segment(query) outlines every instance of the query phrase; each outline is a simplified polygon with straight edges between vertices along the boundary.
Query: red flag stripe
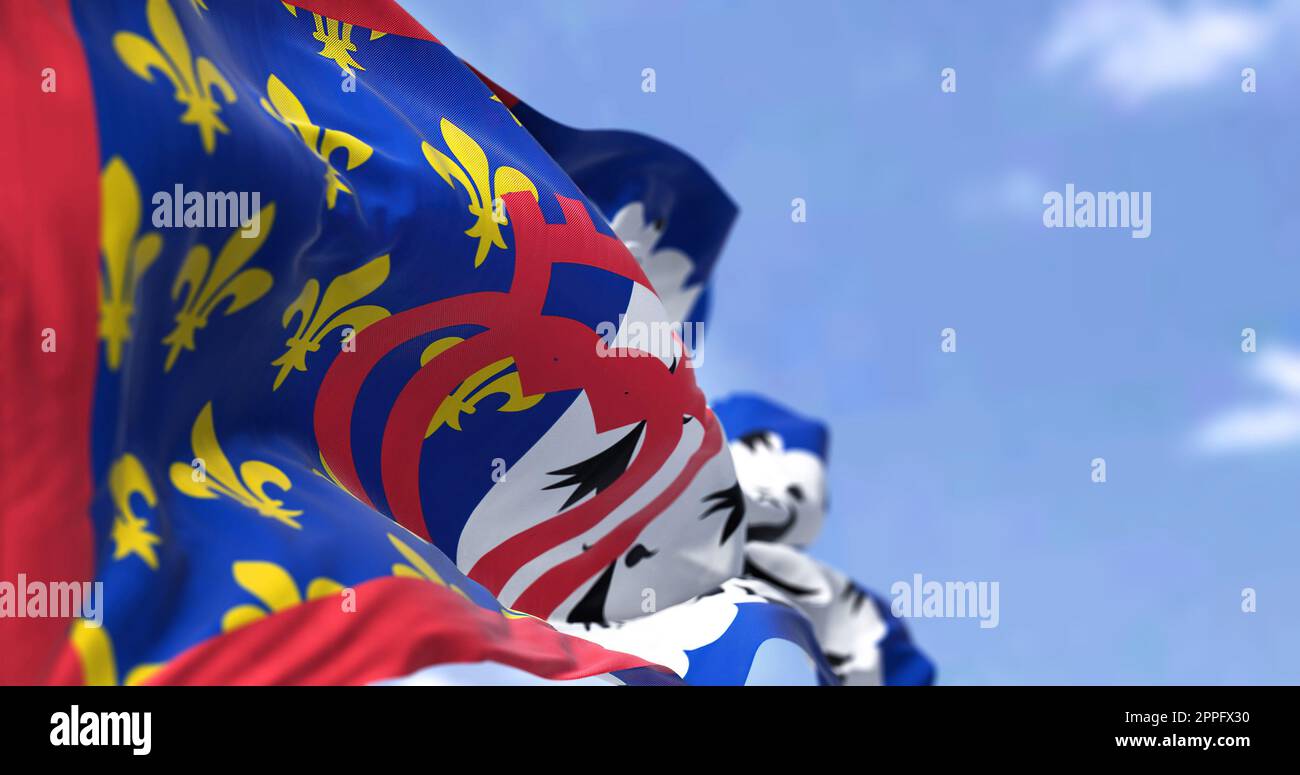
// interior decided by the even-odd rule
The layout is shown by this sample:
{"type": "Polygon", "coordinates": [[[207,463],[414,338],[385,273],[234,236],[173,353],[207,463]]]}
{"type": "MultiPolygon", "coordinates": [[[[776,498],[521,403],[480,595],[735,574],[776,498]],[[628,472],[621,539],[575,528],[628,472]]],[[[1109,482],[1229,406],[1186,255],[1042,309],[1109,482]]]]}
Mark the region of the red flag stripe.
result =
{"type": "MultiPolygon", "coordinates": [[[[67,0],[47,0],[37,3],[0,3],[0,26],[7,38],[0,55],[0,166],[6,178],[0,189],[0,255],[0,343],[6,364],[0,371],[0,580],[16,584],[20,573],[32,581],[88,582],[92,575],[90,423],[97,359],[99,203],[97,128],[87,66],[67,0]],[[42,349],[53,333],[53,352],[42,349]],[[53,92],[42,89],[52,76],[53,92]]],[[[48,674],[71,620],[63,618],[1,618],[0,623],[0,684],[41,682],[48,674]]]]}
{"type": "MultiPolygon", "coordinates": [[[[642,667],[666,670],[642,659],[606,649],[589,641],[560,633],[537,618],[511,618],[473,604],[448,587],[417,579],[386,577],[355,586],[354,611],[345,610],[341,593],[301,604],[191,648],[174,659],[146,682],[152,685],[304,685],[363,684],[404,676],[431,665],[490,661],[515,667],[545,678],[565,680],[642,667]]],[[[59,681],[75,680],[75,654],[68,648],[59,681]]]]}

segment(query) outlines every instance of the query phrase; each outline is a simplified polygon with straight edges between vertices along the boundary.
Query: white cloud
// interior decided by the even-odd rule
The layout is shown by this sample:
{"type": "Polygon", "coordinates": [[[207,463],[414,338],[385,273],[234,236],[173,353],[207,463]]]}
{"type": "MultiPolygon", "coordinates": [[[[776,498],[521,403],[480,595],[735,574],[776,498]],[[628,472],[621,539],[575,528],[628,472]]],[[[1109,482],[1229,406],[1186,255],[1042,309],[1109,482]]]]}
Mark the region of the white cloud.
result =
{"type": "Polygon", "coordinates": [[[1285,0],[1262,6],[1229,6],[1207,3],[1174,6],[1152,0],[1089,0],[1073,3],[1059,14],[1040,51],[1040,65],[1049,72],[1065,69],[1084,73],[1094,86],[1116,97],[1123,104],[1132,106],[1158,94],[1198,87],[1217,79],[1226,84],[1239,84],[1242,67],[1259,67],[1261,58],[1275,41],[1289,37],[1300,17],[1296,0],[1285,0]]]}
{"type": "Polygon", "coordinates": [[[1257,359],[1251,373],[1257,382],[1269,387],[1273,395],[1263,403],[1234,408],[1210,420],[1196,432],[1195,445],[1201,452],[1222,453],[1252,451],[1300,445],[1300,351],[1281,350],[1252,356],[1257,359]]]}

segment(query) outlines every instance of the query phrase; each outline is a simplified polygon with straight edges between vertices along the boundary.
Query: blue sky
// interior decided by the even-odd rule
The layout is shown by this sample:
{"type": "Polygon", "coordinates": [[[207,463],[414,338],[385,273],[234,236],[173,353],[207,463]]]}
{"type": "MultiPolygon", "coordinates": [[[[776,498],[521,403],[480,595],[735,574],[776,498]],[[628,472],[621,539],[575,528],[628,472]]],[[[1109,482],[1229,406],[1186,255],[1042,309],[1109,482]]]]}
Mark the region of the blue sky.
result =
{"type": "Polygon", "coordinates": [[[1150,1],[1067,3],[662,2],[497,0],[473,5],[405,0],[407,8],[448,46],[538,109],[574,127],[636,129],[675,143],[709,167],[740,205],[741,215],[719,268],[701,381],[711,396],[755,389],[832,424],[831,513],[813,552],[884,594],[899,579],[999,581],[1000,625],[982,630],[973,619],[912,620],[914,635],[936,660],[944,683],[1300,683],[1300,508],[1300,279],[1299,142],[1300,55],[1288,41],[1300,31],[1296,3],[1169,4],[1150,1]],[[1080,190],[1152,192],[1152,234],[1143,241],[1120,229],[1044,229],[1042,196],[1070,182],[1080,190]],[[1256,68],[1258,93],[1241,92],[1241,68],[1256,68]],[[957,353],[940,352],[940,330],[957,329],[957,353]],[[1241,329],[1257,329],[1258,353],[1241,352],[1241,329]],[[940,92],[940,70],[957,70],[957,93],[940,92]],[[792,198],[807,200],[807,223],[791,222],[792,198]],[[640,91],[642,68],[656,68],[657,92],[640,91]],[[1107,461],[1107,483],[1092,483],[1090,460],[1107,461]],[[1244,587],[1257,590],[1258,611],[1240,610],[1244,587]]]}

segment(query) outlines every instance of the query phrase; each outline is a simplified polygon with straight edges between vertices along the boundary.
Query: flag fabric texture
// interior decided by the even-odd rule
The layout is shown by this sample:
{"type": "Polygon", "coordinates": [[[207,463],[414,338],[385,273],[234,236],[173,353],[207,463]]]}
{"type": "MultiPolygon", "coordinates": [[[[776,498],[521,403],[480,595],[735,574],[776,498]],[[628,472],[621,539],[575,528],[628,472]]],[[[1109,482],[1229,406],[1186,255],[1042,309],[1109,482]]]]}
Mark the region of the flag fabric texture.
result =
{"type": "Polygon", "coordinates": [[[551,682],[597,677],[621,683],[930,683],[934,671],[882,600],[804,553],[826,516],[827,428],[755,395],[709,403],[695,382],[689,335],[708,317],[711,274],[737,209],[702,166],[673,147],[631,132],[575,130],[550,120],[464,63],[392,2],[241,0],[50,0],[0,11],[19,44],[5,51],[5,148],[22,150],[3,201],[28,225],[0,227],[7,308],[0,322],[16,367],[4,375],[2,578],[46,585],[86,579],[102,582],[102,619],[2,618],[5,682],[198,683],[551,682]],[[31,63],[48,64],[53,89],[30,83],[31,63]]]}

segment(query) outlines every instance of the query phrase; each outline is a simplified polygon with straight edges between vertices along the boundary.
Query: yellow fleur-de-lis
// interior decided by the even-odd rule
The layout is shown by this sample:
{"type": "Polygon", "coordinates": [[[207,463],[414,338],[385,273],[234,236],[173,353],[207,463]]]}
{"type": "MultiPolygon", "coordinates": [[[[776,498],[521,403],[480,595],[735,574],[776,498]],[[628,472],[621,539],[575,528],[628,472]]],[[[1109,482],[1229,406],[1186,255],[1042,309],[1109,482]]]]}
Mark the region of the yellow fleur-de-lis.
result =
{"type": "Polygon", "coordinates": [[[340,275],[331,281],[325,292],[324,297],[320,298],[320,283],[314,278],[308,280],[297,298],[284,310],[281,327],[288,328],[295,315],[299,320],[296,332],[284,342],[289,349],[270,364],[281,367],[272,390],[277,390],[292,370],[306,371],[306,354],[319,350],[322,341],[328,332],[340,327],[351,327],[354,336],[368,326],[390,315],[386,308],[375,305],[348,306],[374,291],[387,279],[389,271],[389,255],[383,255],[352,271],[340,275]]]}
{"type": "Polygon", "coordinates": [[[340,21],[313,14],[315,25],[314,39],[324,45],[318,55],[333,60],[344,72],[350,72],[354,69],[365,70],[350,54],[357,51],[357,47],[351,40],[352,24],[343,23],[340,30],[340,21]]]}
{"type": "Polygon", "coordinates": [[[236,93],[228,81],[211,61],[205,57],[193,58],[179,21],[166,0],[147,0],[146,17],[156,43],[132,32],[120,31],[113,36],[113,45],[120,59],[137,76],[150,83],[154,81],[153,70],[162,73],[173,85],[175,99],[187,108],[180,118],[181,123],[197,126],[205,152],[212,154],[215,149],[217,133],[228,134],[230,129],[219,119],[220,105],[217,101],[218,95],[227,105],[236,102],[236,93]]]}
{"type": "Polygon", "coordinates": [[[140,278],[158,257],[163,242],[156,231],[137,236],[141,222],[142,206],[138,187],[132,173],[120,157],[112,157],[101,175],[101,199],[103,210],[101,221],[101,247],[104,268],[100,281],[99,337],[106,343],[106,360],[110,370],[117,370],[120,364],[123,344],[131,339],[130,320],[134,310],[134,299],[140,278]]]}
{"type": "Polygon", "coordinates": [[[134,455],[128,453],[123,455],[111,466],[108,476],[108,483],[115,509],[111,535],[115,545],[113,560],[121,560],[134,553],[153,570],[158,569],[158,560],[154,547],[161,542],[161,538],[150,531],[148,521],[134,512],[131,502],[132,495],[140,495],[150,508],[156,506],[157,500],[156,493],[140,460],[134,455]]]}
{"type": "Polygon", "coordinates": [[[508,193],[527,191],[537,198],[537,188],[520,170],[504,165],[498,166],[491,176],[488,158],[478,143],[447,119],[442,118],[440,125],[443,138],[455,158],[449,157],[426,142],[422,142],[422,150],[427,161],[445,182],[454,188],[457,182],[469,195],[468,210],[476,220],[464,234],[479,240],[475,257],[475,268],[482,264],[492,246],[504,249],[506,245],[500,233],[500,226],[507,224],[504,207],[495,201],[508,193]]]}
{"type": "MultiPolygon", "coordinates": [[[[221,626],[223,632],[229,632],[302,603],[304,599],[295,580],[283,567],[272,562],[260,561],[235,561],[232,566],[232,574],[237,584],[258,600],[260,604],[243,604],[230,608],[223,616],[221,626]]],[[[306,590],[306,600],[313,600],[340,592],[345,588],[336,581],[320,576],[309,583],[306,590]]]]}
{"type": "Polygon", "coordinates": [[[171,291],[173,301],[180,300],[182,289],[186,290],[184,302],[175,317],[176,327],[161,341],[169,348],[164,371],[170,371],[181,351],[195,349],[194,333],[206,327],[209,317],[225,300],[229,300],[224,315],[229,316],[252,304],[268,292],[273,284],[273,276],[263,268],[242,269],[266,240],[274,223],[276,204],[270,203],[259,212],[260,227],[255,237],[244,237],[238,227],[227,240],[213,265],[208,247],[199,244],[190,250],[175,279],[171,291]]]}
{"type": "Polygon", "coordinates": [[[192,428],[191,442],[195,458],[202,462],[202,469],[196,469],[183,462],[173,462],[169,471],[171,482],[181,492],[195,498],[209,499],[226,496],[266,517],[274,519],[292,528],[301,529],[301,525],[294,519],[303,511],[284,509],[282,500],[272,498],[264,492],[267,485],[272,485],[285,493],[291,489],[291,481],[280,469],[264,461],[247,460],[240,465],[238,474],[217,440],[213,418],[212,403],[208,402],[201,410],[192,428]]]}
{"type": "Polygon", "coordinates": [[[82,666],[83,684],[94,686],[137,685],[145,682],[164,666],[160,663],[141,664],[129,671],[123,681],[119,682],[119,672],[110,636],[105,627],[91,625],[81,618],[72,625],[70,640],[82,666]]]}
{"type": "MultiPolygon", "coordinates": [[[[531,408],[541,401],[545,394],[523,395],[519,373],[514,371],[496,376],[515,364],[513,357],[506,357],[481,368],[461,383],[457,390],[441,402],[427,428],[425,436],[427,438],[444,425],[461,432],[461,414],[474,414],[479,402],[488,396],[498,394],[506,396],[506,400],[496,410],[502,412],[518,412],[531,408]]],[[[436,340],[423,351],[420,361],[422,366],[450,348],[462,342],[463,338],[451,336],[436,340]]]]}
{"type": "Polygon", "coordinates": [[[267,93],[269,99],[263,98],[259,103],[268,113],[291,129],[300,139],[326,166],[326,199],[328,208],[332,209],[336,203],[338,192],[353,194],[352,190],[340,180],[339,173],[329,160],[335,151],[341,150],[344,155],[346,171],[351,171],[369,159],[373,151],[369,145],[349,133],[338,130],[320,127],[312,123],[303,105],[293,93],[279,78],[273,74],[268,78],[267,93]]]}
{"type": "MultiPolygon", "coordinates": [[[[365,70],[350,54],[357,51],[357,46],[350,40],[354,24],[342,23],[340,34],[340,22],[313,12],[315,28],[312,38],[324,45],[318,55],[332,60],[345,72],[351,72],[353,68],[365,70]]],[[[373,41],[387,34],[373,29],[368,38],[373,41]]],[[[285,2],[284,6],[293,16],[297,17],[298,8],[285,2]]]]}

